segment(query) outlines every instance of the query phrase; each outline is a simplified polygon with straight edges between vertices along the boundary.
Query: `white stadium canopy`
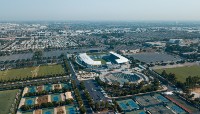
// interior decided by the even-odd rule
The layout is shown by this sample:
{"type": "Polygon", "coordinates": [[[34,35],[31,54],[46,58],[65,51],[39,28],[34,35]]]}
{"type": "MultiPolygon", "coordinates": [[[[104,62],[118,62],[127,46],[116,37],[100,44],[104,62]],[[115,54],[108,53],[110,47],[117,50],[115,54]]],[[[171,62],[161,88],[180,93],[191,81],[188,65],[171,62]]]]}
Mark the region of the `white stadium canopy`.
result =
{"type": "Polygon", "coordinates": [[[129,61],[128,59],[114,52],[110,52],[110,54],[111,54],[119,58],[120,59],[115,59],[115,60],[118,64],[125,63],[129,61]]]}
{"type": "Polygon", "coordinates": [[[79,55],[79,56],[82,60],[83,61],[87,64],[90,65],[95,65],[93,66],[97,65],[101,65],[101,61],[95,61],[90,58],[86,53],[82,53],[80,54],[79,55]]]}

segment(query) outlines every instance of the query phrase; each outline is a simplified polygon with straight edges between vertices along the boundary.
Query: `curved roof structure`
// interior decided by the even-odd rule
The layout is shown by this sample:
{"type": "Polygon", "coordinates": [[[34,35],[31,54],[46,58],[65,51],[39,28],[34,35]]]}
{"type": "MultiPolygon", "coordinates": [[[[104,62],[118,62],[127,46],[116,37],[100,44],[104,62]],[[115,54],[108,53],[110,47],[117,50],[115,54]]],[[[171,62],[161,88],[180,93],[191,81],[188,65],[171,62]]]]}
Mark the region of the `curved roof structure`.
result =
{"type": "Polygon", "coordinates": [[[125,63],[129,61],[128,59],[114,52],[111,52],[109,53],[117,57],[119,59],[115,59],[115,60],[118,64],[125,63]]]}
{"type": "Polygon", "coordinates": [[[83,62],[84,61],[86,64],[91,65],[101,65],[101,61],[95,61],[90,58],[86,53],[83,53],[79,54],[79,56],[83,62]]]}

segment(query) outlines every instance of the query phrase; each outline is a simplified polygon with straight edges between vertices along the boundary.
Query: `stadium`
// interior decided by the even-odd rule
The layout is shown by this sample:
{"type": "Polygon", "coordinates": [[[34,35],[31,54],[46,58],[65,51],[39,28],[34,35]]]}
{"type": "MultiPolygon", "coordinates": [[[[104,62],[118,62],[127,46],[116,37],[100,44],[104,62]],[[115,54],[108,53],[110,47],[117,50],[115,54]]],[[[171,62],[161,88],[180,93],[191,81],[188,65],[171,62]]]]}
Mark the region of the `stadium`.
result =
{"type": "Polygon", "coordinates": [[[91,67],[95,67],[108,66],[114,64],[124,64],[128,63],[129,60],[126,58],[122,56],[121,55],[114,52],[110,52],[108,53],[88,53],[90,54],[85,53],[81,53],[77,55],[76,60],[77,63],[82,66],[90,68],[91,67]]]}
{"type": "Polygon", "coordinates": [[[127,82],[132,83],[140,83],[142,81],[149,81],[148,77],[147,77],[144,75],[140,73],[134,73],[120,72],[116,72],[114,73],[110,73],[103,75],[100,76],[100,80],[109,84],[109,85],[113,85],[112,84],[117,82],[118,84],[119,82],[120,86],[124,86],[122,85],[127,82]]]}

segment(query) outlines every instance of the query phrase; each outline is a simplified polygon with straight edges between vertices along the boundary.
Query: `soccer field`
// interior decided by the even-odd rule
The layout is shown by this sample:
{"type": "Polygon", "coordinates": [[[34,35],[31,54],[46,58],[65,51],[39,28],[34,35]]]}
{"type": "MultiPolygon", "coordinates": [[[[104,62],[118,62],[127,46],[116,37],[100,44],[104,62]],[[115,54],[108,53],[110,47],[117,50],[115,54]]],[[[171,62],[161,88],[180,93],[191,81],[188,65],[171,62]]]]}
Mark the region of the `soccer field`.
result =
{"type": "Polygon", "coordinates": [[[15,79],[31,77],[38,77],[47,75],[60,74],[64,74],[64,70],[61,65],[49,65],[45,66],[31,67],[17,69],[13,69],[2,71],[0,71],[0,79],[4,80],[15,79]]]}
{"type": "Polygon", "coordinates": [[[154,71],[158,72],[160,75],[164,69],[167,73],[174,73],[176,76],[178,81],[185,82],[186,78],[189,76],[200,76],[200,66],[186,66],[184,67],[170,68],[162,69],[158,69],[154,71]]]}
{"type": "Polygon", "coordinates": [[[14,100],[16,95],[19,90],[8,90],[6,91],[0,91],[0,114],[9,114],[9,111],[11,107],[12,103],[14,103],[14,100]]]}

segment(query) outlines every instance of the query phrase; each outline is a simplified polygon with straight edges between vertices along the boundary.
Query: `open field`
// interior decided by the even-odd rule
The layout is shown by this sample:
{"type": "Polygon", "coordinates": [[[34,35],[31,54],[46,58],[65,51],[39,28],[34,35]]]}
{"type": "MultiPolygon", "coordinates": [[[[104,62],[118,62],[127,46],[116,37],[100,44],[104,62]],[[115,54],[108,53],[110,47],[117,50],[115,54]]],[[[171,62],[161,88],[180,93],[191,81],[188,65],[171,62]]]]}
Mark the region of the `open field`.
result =
{"type": "Polygon", "coordinates": [[[200,66],[195,66],[197,65],[193,66],[187,66],[181,67],[171,68],[157,69],[155,71],[161,74],[164,69],[167,73],[174,73],[176,76],[178,81],[185,82],[186,78],[189,76],[200,76],[200,66]]]}
{"type": "Polygon", "coordinates": [[[31,77],[38,77],[48,75],[59,74],[63,74],[64,72],[64,70],[61,65],[49,65],[47,66],[30,67],[17,69],[13,69],[2,71],[0,71],[0,79],[4,80],[15,79],[31,77]]]}
{"type": "Polygon", "coordinates": [[[6,91],[0,91],[0,114],[8,114],[11,107],[12,103],[14,103],[14,100],[16,95],[18,91],[19,90],[8,90],[6,91]]]}

